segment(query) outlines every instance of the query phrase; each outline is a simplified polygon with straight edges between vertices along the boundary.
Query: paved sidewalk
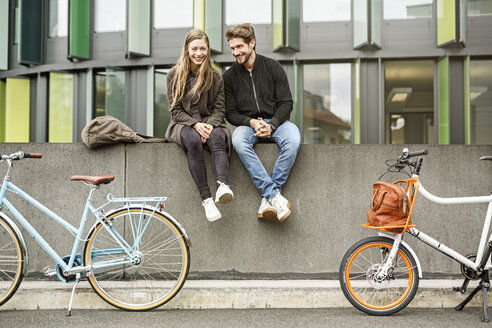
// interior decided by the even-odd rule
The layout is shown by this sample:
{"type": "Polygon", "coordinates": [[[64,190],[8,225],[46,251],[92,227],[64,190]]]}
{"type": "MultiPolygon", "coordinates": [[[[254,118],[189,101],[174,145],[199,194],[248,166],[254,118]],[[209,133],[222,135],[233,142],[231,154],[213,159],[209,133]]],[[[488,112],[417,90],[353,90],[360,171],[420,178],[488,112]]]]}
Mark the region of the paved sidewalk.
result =
{"type": "MultiPolygon", "coordinates": [[[[345,298],[340,288],[338,280],[188,280],[178,295],[162,308],[169,309],[246,309],[283,308],[339,308],[352,307],[345,298]]],[[[2,306],[0,310],[28,310],[51,309],[67,309],[73,284],[50,281],[23,281],[19,289],[12,299],[2,306]]],[[[472,281],[465,295],[451,289],[461,285],[462,280],[420,280],[418,293],[409,306],[420,308],[453,308],[462,301],[477,284],[477,281],[472,281]]],[[[88,282],[84,281],[77,287],[73,305],[73,309],[113,309],[113,307],[105,302],[93,291],[88,282]]],[[[481,296],[477,295],[468,306],[474,307],[481,306],[481,296]]]]}

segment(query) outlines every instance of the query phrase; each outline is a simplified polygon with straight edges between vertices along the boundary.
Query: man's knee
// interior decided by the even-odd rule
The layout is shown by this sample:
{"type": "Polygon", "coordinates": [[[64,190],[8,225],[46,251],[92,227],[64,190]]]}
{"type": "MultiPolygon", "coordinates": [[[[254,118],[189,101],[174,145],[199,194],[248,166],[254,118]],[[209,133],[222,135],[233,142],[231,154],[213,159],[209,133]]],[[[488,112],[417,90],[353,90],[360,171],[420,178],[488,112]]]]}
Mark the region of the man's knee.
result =
{"type": "Polygon", "coordinates": [[[236,152],[240,152],[244,151],[244,149],[248,147],[252,147],[251,138],[250,128],[245,126],[238,126],[234,131],[232,135],[232,142],[233,146],[236,151],[236,152]]]}

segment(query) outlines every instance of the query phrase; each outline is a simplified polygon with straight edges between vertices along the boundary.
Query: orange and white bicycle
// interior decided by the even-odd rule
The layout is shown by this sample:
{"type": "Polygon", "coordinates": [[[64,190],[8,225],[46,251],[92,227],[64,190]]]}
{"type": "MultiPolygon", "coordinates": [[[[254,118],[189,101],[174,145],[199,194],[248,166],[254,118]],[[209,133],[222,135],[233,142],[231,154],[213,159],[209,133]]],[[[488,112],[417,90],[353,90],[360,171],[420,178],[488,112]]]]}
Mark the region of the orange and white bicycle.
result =
{"type": "MultiPolygon", "coordinates": [[[[344,294],[348,301],[359,310],[372,315],[388,315],[393,314],[405,308],[411,301],[416,294],[422,273],[421,264],[415,252],[403,239],[405,233],[409,234],[460,263],[465,280],[461,287],[456,289],[463,293],[465,292],[470,280],[480,280],[479,284],[469,296],[455,308],[459,312],[481,289],[483,298],[483,312],[482,321],[489,322],[487,299],[487,291],[490,287],[489,272],[492,268],[491,258],[492,248],[492,234],[488,235],[492,216],[492,195],[471,197],[457,197],[445,198],[434,196],[424,188],[419,178],[423,160],[422,156],[427,154],[427,150],[410,152],[405,148],[402,155],[387,169],[391,172],[401,172],[408,167],[411,172],[411,178],[399,181],[406,184],[407,197],[409,204],[409,213],[406,225],[377,227],[366,224],[362,226],[378,230],[378,236],[368,237],[356,243],[347,251],[342,260],[339,272],[339,281],[344,294]],[[446,246],[437,240],[417,229],[411,222],[412,211],[415,203],[417,193],[438,204],[454,204],[489,203],[477,252],[471,255],[465,256],[446,246]]],[[[482,156],[480,160],[492,160],[492,156],[482,156]]]]}

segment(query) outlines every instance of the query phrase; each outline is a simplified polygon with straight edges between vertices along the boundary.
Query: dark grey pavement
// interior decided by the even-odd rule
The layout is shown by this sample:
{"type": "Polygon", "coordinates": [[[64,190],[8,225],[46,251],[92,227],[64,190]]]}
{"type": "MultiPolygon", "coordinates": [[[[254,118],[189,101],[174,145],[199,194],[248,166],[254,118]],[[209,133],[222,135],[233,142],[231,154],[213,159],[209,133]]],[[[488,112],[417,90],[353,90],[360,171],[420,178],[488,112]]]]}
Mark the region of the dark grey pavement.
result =
{"type": "Polygon", "coordinates": [[[481,308],[466,308],[461,312],[456,312],[453,308],[437,309],[407,308],[392,316],[384,317],[376,317],[367,315],[352,308],[331,308],[329,309],[284,309],[242,310],[158,310],[140,313],[135,313],[116,310],[74,310],[72,317],[65,317],[65,310],[21,311],[0,311],[0,327],[102,327],[106,328],[115,327],[139,327],[143,328],[160,327],[178,327],[182,328],[191,327],[262,327],[266,328],[275,327],[287,328],[330,327],[355,327],[359,328],[394,327],[486,327],[492,323],[486,324],[480,322],[481,308]]]}

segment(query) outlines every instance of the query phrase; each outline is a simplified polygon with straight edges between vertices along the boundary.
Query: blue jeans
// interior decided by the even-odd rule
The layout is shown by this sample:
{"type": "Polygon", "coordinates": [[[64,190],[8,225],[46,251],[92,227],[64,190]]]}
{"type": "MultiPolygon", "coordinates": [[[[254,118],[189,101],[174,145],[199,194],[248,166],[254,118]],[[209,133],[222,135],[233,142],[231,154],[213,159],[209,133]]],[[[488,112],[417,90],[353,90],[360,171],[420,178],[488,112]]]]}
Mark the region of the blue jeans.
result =
{"type": "MultiPolygon", "coordinates": [[[[254,183],[261,192],[263,197],[269,200],[276,196],[281,190],[288,177],[296,158],[300,142],[300,134],[297,126],[289,121],[284,121],[272,134],[270,138],[262,138],[254,136],[255,130],[248,126],[238,126],[234,131],[232,137],[232,143],[234,148],[251,177],[254,183]],[[258,157],[254,150],[254,144],[263,142],[276,142],[280,148],[280,154],[275,164],[271,177],[267,172],[258,157]]],[[[266,123],[271,120],[265,119],[266,123]]]]}

